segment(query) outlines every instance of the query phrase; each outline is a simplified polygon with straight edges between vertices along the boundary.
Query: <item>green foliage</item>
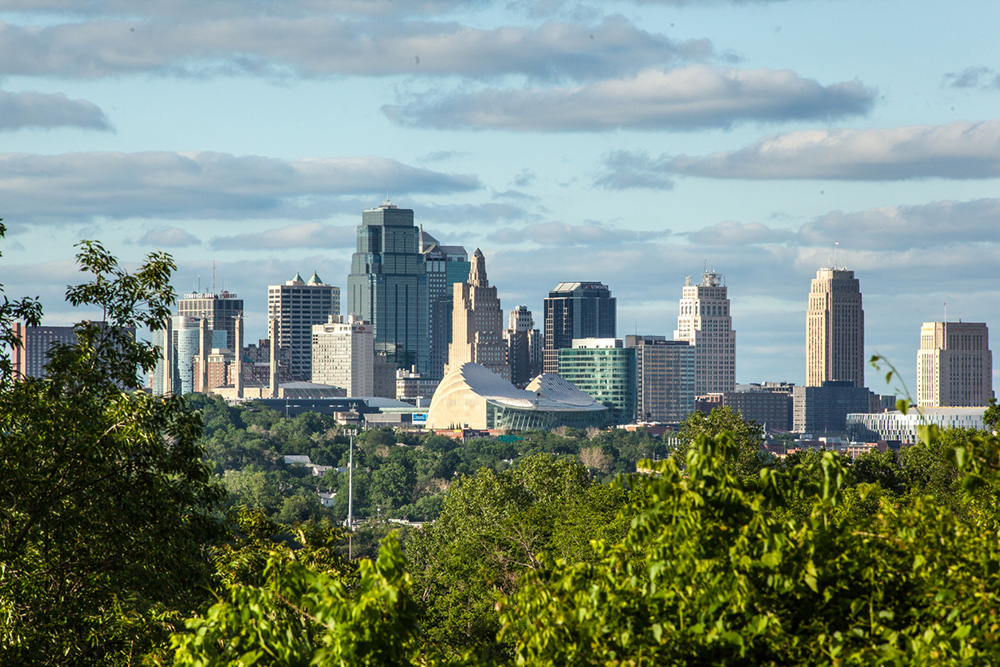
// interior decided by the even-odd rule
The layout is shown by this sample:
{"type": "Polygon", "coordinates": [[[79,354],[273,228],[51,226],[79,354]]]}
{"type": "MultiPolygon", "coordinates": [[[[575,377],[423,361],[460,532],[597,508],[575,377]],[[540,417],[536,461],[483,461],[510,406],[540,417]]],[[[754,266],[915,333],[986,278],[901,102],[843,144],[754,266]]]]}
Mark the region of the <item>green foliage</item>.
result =
{"type": "MultiPolygon", "coordinates": [[[[126,272],[98,243],[83,242],[78,257],[82,269],[93,274],[92,281],[66,290],[71,304],[101,307],[107,327],[83,321],[75,327],[78,343],[53,347],[45,379],[26,378],[0,388],[0,654],[3,664],[126,664],[169,633],[172,618],[199,605],[211,570],[204,546],[219,530],[211,517],[220,495],[201,459],[201,423],[180,398],[159,399],[132,390],[139,386],[137,371],[150,369],[157,356],[155,347],[134,341],[124,328],[161,323],[174,297],[168,281],[174,263],[164,254],[150,254],[134,274],[126,272]]],[[[8,320],[0,328],[9,337],[8,320]]]]}
{"type": "MultiPolygon", "coordinates": [[[[26,298],[10,301],[3,291],[3,285],[0,284],[0,339],[0,390],[5,389],[12,382],[12,361],[10,353],[21,347],[21,341],[14,333],[14,323],[21,319],[29,326],[36,326],[40,324],[42,313],[41,303],[36,299],[26,298]]],[[[0,222],[0,238],[4,238],[6,227],[0,222]]]]}
{"type": "Polygon", "coordinates": [[[1000,405],[997,404],[996,398],[991,397],[988,405],[984,413],[983,421],[990,431],[992,431],[995,435],[1000,429],[1000,405]]]}
{"type": "Polygon", "coordinates": [[[1000,577],[1000,548],[997,544],[1000,440],[979,434],[965,434],[961,444],[944,446],[960,481],[956,499],[962,511],[958,514],[923,495],[902,503],[873,484],[845,487],[849,474],[839,456],[821,452],[786,470],[764,469],[756,479],[735,473],[741,447],[729,433],[714,437],[700,436],[691,443],[684,468],[674,459],[652,465],[658,474],[637,481],[644,491],[636,505],[632,528],[621,541],[595,544],[596,561],[541,558],[542,566],[526,575],[519,591],[502,603],[503,638],[515,644],[515,664],[545,665],[732,664],[908,665],[989,664],[1000,649],[1000,622],[995,615],[1000,577]],[[781,511],[796,502],[807,503],[809,511],[799,519],[781,511]]]}
{"type": "Polygon", "coordinates": [[[586,468],[574,459],[534,454],[502,473],[482,468],[475,477],[463,477],[453,485],[437,523],[415,532],[407,551],[412,561],[417,594],[423,602],[422,624],[426,629],[428,642],[442,650],[471,651],[482,660],[501,660],[510,648],[495,641],[500,625],[495,606],[498,600],[517,591],[520,575],[539,566],[539,554],[547,551],[572,560],[588,556],[590,539],[617,539],[623,534],[628,523],[615,517],[628,499],[628,491],[619,487],[613,492],[605,485],[592,485],[586,468]]]}
{"type": "Polygon", "coordinates": [[[714,437],[729,432],[738,448],[738,454],[732,461],[739,475],[746,477],[757,477],[768,456],[761,451],[763,436],[762,428],[754,422],[745,422],[739,412],[734,412],[730,406],[714,408],[708,416],[697,411],[690,414],[683,424],[677,437],[681,444],[678,449],[679,456],[683,459],[691,445],[700,436],[714,437]]]}
{"type": "MultiPolygon", "coordinates": [[[[411,593],[411,576],[405,572],[403,557],[397,539],[392,534],[383,541],[377,560],[359,560],[356,585],[349,586],[342,577],[311,568],[299,561],[273,556],[269,558],[261,585],[240,585],[231,587],[224,598],[205,614],[187,621],[188,632],[175,635],[171,641],[176,650],[174,665],[196,667],[207,665],[311,665],[372,666],[416,664],[420,655],[417,640],[417,607],[411,593]]],[[[433,664],[434,660],[418,660],[424,664],[433,664]]]]}

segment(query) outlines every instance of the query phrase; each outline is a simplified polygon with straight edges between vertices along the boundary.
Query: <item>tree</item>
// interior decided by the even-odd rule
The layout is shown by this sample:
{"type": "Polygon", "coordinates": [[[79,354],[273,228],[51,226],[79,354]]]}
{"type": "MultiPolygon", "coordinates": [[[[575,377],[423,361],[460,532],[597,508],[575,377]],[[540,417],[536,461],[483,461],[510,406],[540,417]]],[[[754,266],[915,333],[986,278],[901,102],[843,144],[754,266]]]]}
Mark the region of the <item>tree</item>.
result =
{"type": "Polygon", "coordinates": [[[983,421],[990,431],[991,430],[995,435],[1000,429],[1000,408],[995,397],[991,397],[988,405],[984,413],[983,421]]]}
{"type": "Polygon", "coordinates": [[[683,424],[677,437],[681,443],[678,453],[682,461],[692,442],[700,436],[714,437],[726,432],[731,433],[740,453],[734,460],[738,473],[743,476],[756,476],[764,465],[767,456],[760,450],[763,439],[763,429],[753,421],[748,422],[744,420],[739,412],[735,411],[729,406],[714,408],[709,415],[696,411],[690,414],[683,424]]]}
{"type": "Polygon", "coordinates": [[[411,577],[405,570],[403,557],[395,536],[391,535],[383,542],[377,560],[360,560],[356,585],[349,586],[343,577],[311,567],[297,559],[274,554],[268,559],[263,582],[258,585],[233,585],[223,598],[203,615],[187,620],[187,632],[175,635],[172,640],[176,651],[174,664],[179,666],[272,664],[291,665],[383,666],[414,664],[439,664],[434,656],[422,655],[417,640],[417,607],[411,593],[411,577]]]}
{"type": "MultiPolygon", "coordinates": [[[[82,241],[78,258],[82,270],[92,274],[92,281],[67,289],[67,299],[75,306],[98,306],[107,326],[84,321],[75,326],[77,344],[56,346],[51,352],[45,379],[23,378],[0,389],[0,662],[7,664],[126,664],[170,633],[167,619],[178,612],[188,612],[202,601],[210,567],[205,545],[218,531],[211,514],[220,496],[202,459],[200,419],[178,397],[155,398],[138,390],[138,372],[150,370],[159,355],[153,346],[135,341],[126,328],[141,326],[160,327],[174,298],[168,279],[175,265],[167,254],[152,253],[134,273],[126,272],[99,243],[82,241]]],[[[24,304],[5,308],[0,336],[10,338],[9,316],[37,312],[24,304]]]]}
{"type": "Polygon", "coordinates": [[[539,566],[539,553],[546,552],[573,559],[588,554],[590,539],[618,539],[625,531],[628,523],[615,518],[630,496],[623,488],[609,494],[607,485],[591,484],[587,468],[574,458],[538,454],[520,459],[516,465],[500,473],[483,467],[474,477],[462,477],[453,484],[437,522],[414,533],[407,552],[412,561],[416,595],[421,601],[421,621],[430,644],[459,653],[469,650],[484,662],[504,659],[510,647],[495,640],[500,624],[495,605],[504,596],[516,593],[521,575],[539,566]]]}
{"type": "Polygon", "coordinates": [[[845,490],[848,473],[841,458],[825,451],[785,470],[765,469],[757,478],[738,475],[734,463],[741,454],[739,445],[728,431],[716,437],[699,436],[691,442],[684,467],[675,458],[648,464],[658,474],[635,478],[641,490],[630,530],[619,542],[594,543],[595,559],[577,561],[547,557],[526,573],[516,593],[499,602],[503,640],[513,642],[515,665],[747,665],[926,665],[991,664],[1000,649],[1000,624],[993,613],[1000,601],[1000,562],[995,535],[1000,523],[1000,439],[975,432],[946,447],[946,456],[957,476],[956,513],[930,496],[917,495],[901,500],[869,484],[845,490]],[[874,492],[876,511],[857,511],[867,487],[874,492]],[[799,518],[781,510],[793,502],[806,502],[809,511],[799,518]]]}
{"type": "MultiPolygon", "coordinates": [[[[23,320],[27,326],[36,326],[40,324],[42,312],[41,305],[37,299],[25,298],[11,302],[2,290],[4,285],[0,284],[0,333],[0,390],[7,388],[14,379],[10,353],[23,345],[14,332],[14,323],[19,320],[23,320]]],[[[6,228],[0,221],[0,238],[4,237],[6,228]]]]}

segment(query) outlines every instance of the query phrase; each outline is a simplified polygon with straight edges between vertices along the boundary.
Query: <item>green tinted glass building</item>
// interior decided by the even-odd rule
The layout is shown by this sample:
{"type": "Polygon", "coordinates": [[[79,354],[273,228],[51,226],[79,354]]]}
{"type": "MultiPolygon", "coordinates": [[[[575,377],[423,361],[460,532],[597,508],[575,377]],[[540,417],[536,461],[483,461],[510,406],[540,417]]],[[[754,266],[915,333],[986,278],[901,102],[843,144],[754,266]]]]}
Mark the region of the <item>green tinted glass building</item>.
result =
{"type": "Polygon", "coordinates": [[[348,313],[371,323],[375,331],[375,355],[383,355],[398,368],[416,367],[422,373],[427,373],[429,360],[428,319],[428,280],[419,246],[419,230],[414,226],[412,210],[399,208],[388,202],[377,208],[365,210],[362,215],[362,223],[357,230],[357,251],[353,254],[351,270],[348,280],[348,313]]]}
{"type": "Polygon", "coordinates": [[[558,349],[558,375],[589,395],[596,401],[608,407],[611,413],[611,423],[622,424],[635,421],[636,408],[637,382],[635,349],[623,347],[621,339],[575,339],[571,348],[558,349]]]}

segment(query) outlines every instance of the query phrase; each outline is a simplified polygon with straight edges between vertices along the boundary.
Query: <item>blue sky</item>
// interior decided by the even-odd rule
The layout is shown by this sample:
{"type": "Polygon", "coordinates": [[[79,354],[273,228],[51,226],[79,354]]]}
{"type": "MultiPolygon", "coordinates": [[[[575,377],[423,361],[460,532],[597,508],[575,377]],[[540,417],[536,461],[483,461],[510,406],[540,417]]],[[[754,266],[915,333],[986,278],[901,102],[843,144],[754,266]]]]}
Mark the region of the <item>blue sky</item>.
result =
{"type": "MultiPolygon", "coordinates": [[[[635,0],[626,2],[391,0],[0,0],[0,213],[8,227],[0,278],[8,296],[41,295],[49,324],[81,318],[61,302],[66,285],[77,282],[73,243],[98,238],[129,264],[158,248],[177,260],[176,291],[215,286],[238,292],[246,301],[249,341],[265,335],[266,286],[315,271],[326,281],[344,287],[360,212],[390,198],[414,214],[441,242],[482,248],[505,309],[527,303],[539,323],[542,299],[560,281],[601,280],[618,296],[619,333],[673,334],[683,279],[708,266],[726,274],[737,337],[737,382],[804,381],[805,310],[810,277],[834,258],[859,276],[864,296],[867,350],[892,359],[913,393],[920,323],[944,317],[1000,325],[1000,11],[995,0],[922,1],[822,0],[635,0]]],[[[888,391],[879,373],[868,371],[868,385],[888,391]]]]}

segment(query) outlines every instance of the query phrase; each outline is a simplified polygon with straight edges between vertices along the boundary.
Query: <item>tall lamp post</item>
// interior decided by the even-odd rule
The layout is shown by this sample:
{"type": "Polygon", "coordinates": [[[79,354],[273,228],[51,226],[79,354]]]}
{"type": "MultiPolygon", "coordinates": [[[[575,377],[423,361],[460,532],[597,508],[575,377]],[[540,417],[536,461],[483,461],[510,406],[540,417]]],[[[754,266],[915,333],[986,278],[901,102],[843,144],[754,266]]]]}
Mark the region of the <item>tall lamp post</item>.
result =
{"type": "Polygon", "coordinates": [[[349,483],[348,506],[349,551],[349,560],[353,559],[353,439],[357,429],[350,429],[346,431],[349,436],[349,483]]]}

